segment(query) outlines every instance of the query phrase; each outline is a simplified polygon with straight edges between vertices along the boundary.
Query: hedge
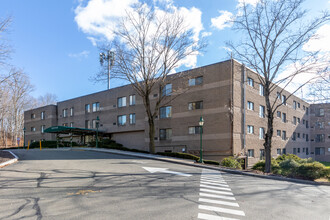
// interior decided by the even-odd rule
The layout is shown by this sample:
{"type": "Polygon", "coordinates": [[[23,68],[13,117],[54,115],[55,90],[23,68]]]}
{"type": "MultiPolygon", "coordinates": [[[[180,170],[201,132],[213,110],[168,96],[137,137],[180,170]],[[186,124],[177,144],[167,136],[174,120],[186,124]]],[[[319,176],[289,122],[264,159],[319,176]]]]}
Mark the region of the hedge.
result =
{"type": "MultiPolygon", "coordinates": [[[[49,141],[41,141],[42,148],[57,148],[57,141],[51,141],[47,140],[49,141]]],[[[59,142],[59,147],[69,147],[71,146],[71,142],[67,141],[61,141],[63,142],[59,142]]],[[[30,148],[39,148],[40,146],[40,142],[38,141],[34,142],[32,142],[29,147],[30,148]]],[[[79,146],[76,142],[72,142],[72,146],[79,146]]]]}
{"type": "Polygon", "coordinates": [[[232,168],[242,169],[242,167],[240,163],[241,162],[239,162],[233,157],[226,157],[228,158],[224,158],[221,162],[221,164],[220,162],[221,166],[232,168]]]}
{"type": "Polygon", "coordinates": [[[195,161],[199,161],[200,158],[197,156],[190,154],[186,153],[172,152],[158,152],[155,154],[166,156],[180,158],[186,159],[190,159],[195,161]]]}

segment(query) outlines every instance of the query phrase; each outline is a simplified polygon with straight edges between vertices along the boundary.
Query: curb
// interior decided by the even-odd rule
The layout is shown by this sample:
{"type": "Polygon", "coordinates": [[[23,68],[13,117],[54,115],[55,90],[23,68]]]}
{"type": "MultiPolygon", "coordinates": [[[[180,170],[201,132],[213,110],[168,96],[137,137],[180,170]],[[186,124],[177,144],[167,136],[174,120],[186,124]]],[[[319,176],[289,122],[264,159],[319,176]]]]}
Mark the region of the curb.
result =
{"type": "Polygon", "coordinates": [[[221,171],[229,173],[234,174],[249,176],[260,178],[276,180],[280,181],[284,181],[297,183],[313,185],[321,185],[330,186],[330,183],[326,182],[317,182],[306,180],[289,178],[285,177],[277,176],[267,176],[253,173],[249,173],[245,171],[234,170],[225,168],[210,166],[206,165],[198,164],[189,160],[179,159],[174,158],[170,157],[155,155],[147,155],[147,154],[132,152],[134,153],[117,150],[88,148],[79,148],[79,149],[99,152],[110,153],[122,155],[132,156],[150,159],[168,162],[184,165],[197,167],[201,168],[205,168],[213,170],[221,171]]]}
{"type": "Polygon", "coordinates": [[[12,152],[9,150],[4,150],[12,154],[15,158],[7,161],[0,164],[0,168],[1,168],[8,165],[12,164],[18,161],[19,158],[12,152]]]}

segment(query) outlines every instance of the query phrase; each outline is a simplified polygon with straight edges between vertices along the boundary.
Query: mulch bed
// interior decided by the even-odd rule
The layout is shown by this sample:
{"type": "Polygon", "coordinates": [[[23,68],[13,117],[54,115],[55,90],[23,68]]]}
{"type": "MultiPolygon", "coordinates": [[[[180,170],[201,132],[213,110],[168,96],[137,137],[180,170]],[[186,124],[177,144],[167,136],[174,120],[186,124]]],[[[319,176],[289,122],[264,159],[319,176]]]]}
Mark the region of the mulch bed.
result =
{"type": "Polygon", "coordinates": [[[7,161],[15,158],[12,154],[6,151],[4,151],[0,150],[0,164],[7,161]]]}

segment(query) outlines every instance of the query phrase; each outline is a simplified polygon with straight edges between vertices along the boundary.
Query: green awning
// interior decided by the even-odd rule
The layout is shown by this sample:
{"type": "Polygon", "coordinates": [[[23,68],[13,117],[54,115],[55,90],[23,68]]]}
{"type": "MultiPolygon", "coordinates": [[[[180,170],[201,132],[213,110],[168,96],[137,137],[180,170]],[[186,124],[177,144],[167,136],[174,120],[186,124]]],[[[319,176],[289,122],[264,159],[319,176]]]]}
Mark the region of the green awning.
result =
{"type": "MultiPolygon", "coordinates": [[[[59,126],[52,126],[54,127],[50,127],[44,130],[45,133],[49,133],[64,134],[82,135],[89,135],[96,134],[97,131],[93,129],[79,128],[75,127],[59,126]]],[[[103,134],[105,132],[99,131],[98,132],[99,134],[103,134]]]]}

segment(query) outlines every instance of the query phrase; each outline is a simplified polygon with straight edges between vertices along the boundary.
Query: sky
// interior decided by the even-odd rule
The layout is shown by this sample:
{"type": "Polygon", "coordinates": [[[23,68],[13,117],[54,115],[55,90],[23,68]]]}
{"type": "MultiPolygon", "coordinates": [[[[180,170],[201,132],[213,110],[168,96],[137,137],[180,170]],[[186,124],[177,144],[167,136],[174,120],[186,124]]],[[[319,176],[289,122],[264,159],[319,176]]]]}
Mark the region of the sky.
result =
{"type": "MultiPolygon", "coordinates": [[[[133,4],[143,0],[27,0],[0,0],[0,19],[11,16],[13,20],[6,37],[13,49],[9,63],[27,73],[34,88],[32,95],[37,98],[47,93],[55,94],[60,101],[108,89],[106,83],[95,83],[90,80],[100,69],[98,44],[107,40],[111,40],[113,36],[108,27],[115,27],[117,19],[125,15],[125,10],[131,9],[133,4]]],[[[232,24],[224,22],[237,13],[237,8],[243,0],[149,0],[157,4],[164,4],[169,5],[184,14],[197,39],[203,37],[207,40],[208,45],[203,52],[196,56],[188,59],[176,70],[181,71],[222,61],[230,58],[229,52],[226,46],[226,41],[230,40],[234,41],[239,40],[240,36],[232,30],[232,24]]],[[[303,47],[307,50],[312,50],[319,47],[326,52],[330,52],[330,24],[321,26],[318,31],[323,36],[303,47]]],[[[330,0],[308,0],[303,4],[311,16],[316,15],[322,10],[330,8],[330,0]]],[[[111,80],[111,87],[117,87],[128,83],[118,80],[111,80]]],[[[244,0],[253,5],[258,0],[244,0]]]]}

